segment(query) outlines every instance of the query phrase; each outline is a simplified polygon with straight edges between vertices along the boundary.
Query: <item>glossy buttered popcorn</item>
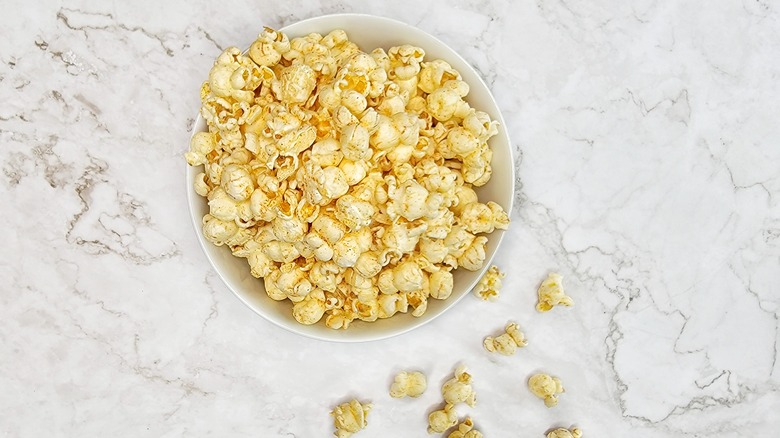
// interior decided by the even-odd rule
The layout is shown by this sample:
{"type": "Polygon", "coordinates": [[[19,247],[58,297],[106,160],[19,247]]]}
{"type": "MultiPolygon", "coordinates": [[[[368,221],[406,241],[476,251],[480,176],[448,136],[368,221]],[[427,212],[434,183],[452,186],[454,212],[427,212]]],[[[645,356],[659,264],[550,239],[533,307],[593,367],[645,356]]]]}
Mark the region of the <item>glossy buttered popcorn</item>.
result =
{"type": "MultiPolygon", "coordinates": [[[[497,122],[464,101],[470,88],[445,60],[425,60],[424,50],[408,45],[363,52],[340,30],[290,39],[282,33],[266,27],[246,53],[232,46],[219,55],[201,88],[201,112],[209,131],[194,134],[185,157],[190,165],[204,167],[195,179],[195,192],[208,199],[209,212],[202,219],[204,237],[216,246],[227,245],[236,257],[246,258],[252,275],[263,280],[269,298],[292,301],[292,315],[301,324],[325,323],[329,328],[345,329],[355,320],[371,322],[405,312],[417,317],[425,314],[430,300],[445,300],[452,294],[454,269],[479,270],[485,262],[487,234],[508,227],[509,217],[496,202],[480,202],[474,189],[487,183],[492,173],[489,139],[498,133],[497,122]]],[[[500,281],[494,272],[483,294],[497,294],[500,281]]]]}
{"type": "Polygon", "coordinates": [[[366,404],[354,399],[350,401],[337,406],[331,413],[334,420],[334,425],[335,429],[334,435],[338,438],[349,438],[355,433],[364,429],[367,425],[367,416],[372,407],[370,403],[366,404]]]}

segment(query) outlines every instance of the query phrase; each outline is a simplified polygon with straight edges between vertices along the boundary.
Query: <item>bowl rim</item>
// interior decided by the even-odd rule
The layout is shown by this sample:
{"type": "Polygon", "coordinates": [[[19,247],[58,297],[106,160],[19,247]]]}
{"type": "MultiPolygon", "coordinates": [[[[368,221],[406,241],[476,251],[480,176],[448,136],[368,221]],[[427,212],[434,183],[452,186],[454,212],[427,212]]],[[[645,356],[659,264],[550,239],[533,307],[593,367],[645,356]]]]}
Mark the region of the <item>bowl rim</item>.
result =
{"type": "MultiPolygon", "coordinates": [[[[331,337],[313,332],[306,331],[279,321],[270,314],[259,309],[245,297],[245,293],[235,290],[215,262],[206,246],[212,244],[204,239],[201,227],[201,219],[196,219],[194,204],[201,196],[195,193],[191,183],[193,174],[198,166],[191,166],[185,162],[185,181],[189,213],[194,231],[203,253],[222,282],[232,293],[235,297],[256,314],[274,325],[292,333],[316,340],[338,343],[359,343],[384,340],[405,334],[429,323],[440,317],[466,297],[491,265],[503,242],[507,230],[496,230],[490,235],[497,239],[495,249],[485,261],[480,271],[482,275],[476,277],[466,292],[457,297],[448,298],[442,308],[435,314],[425,319],[415,319],[414,322],[397,329],[380,332],[376,334],[350,337],[331,337]]],[[[516,185],[516,177],[514,152],[505,119],[492,91],[478,70],[458,52],[435,36],[420,28],[398,20],[382,16],[362,13],[337,13],[311,17],[288,24],[277,30],[284,33],[290,26],[299,26],[318,21],[339,18],[380,20],[422,33],[443,47],[472,70],[479,82],[486,91],[489,101],[496,110],[496,118],[499,123],[499,129],[503,130],[507,143],[507,152],[511,162],[509,175],[511,184],[507,213],[510,217],[513,211],[516,185]]],[[[199,109],[190,133],[190,140],[198,131],[198,127],[204,123],[199,109]]],[[[338,332],[349,332],[349,328],[338,332]]]]}

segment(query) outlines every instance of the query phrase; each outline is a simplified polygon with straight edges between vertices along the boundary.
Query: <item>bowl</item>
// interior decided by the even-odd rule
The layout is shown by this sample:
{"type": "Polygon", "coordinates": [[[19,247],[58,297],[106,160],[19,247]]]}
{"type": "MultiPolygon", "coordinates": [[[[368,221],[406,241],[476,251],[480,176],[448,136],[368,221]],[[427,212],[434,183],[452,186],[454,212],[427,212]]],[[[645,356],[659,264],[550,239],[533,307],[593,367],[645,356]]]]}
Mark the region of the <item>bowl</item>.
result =
{"type": "MultiPolygon", "coordinates": [[[[454,270],[454,288],[451,296],[445,300],[429,300],[427,312],[419,318],[407,313],[369,323],[355,320],[346,330],[334,330],[325,326],[323,322],[309,326],[298,323],[291,314],[292,303],[287,300],[280,302],[270,299],[265,293],[263,281],[252,276],[245,259],[234,257],[227,247],[216,247],[205,239],[201,230],[201,219],[209,211],[206,200],[195,193],[193,186],[195,176],[202,171],[202,166],[193,167],[188,165],[186,172],[187,196],[194,228],[204,253],[223,282],[239,299],[256,313],[276,325],[295,333],[320,340],[343,342],[359,342],[383,339],[408,332],[431,321],[453,307],[470,292],[490,265],[506,231],[498,230],[488,236],[485,264],[481,270],[472,272],[461,269],[454,270]]],[[[438,58],[446,61],[461,74],[463,79],[471,88],[466,99],[473,107],[487,113],[500,124],[498,134],[489,140],[493,155],[492,163],[493,173],[489,182],[476,190],[481,202],[494,201],[511,213],[514,195],[514,169],[512,151],[505,122],[494,99],[487,86],[474,69],[452,49],[433,36],[408,24],[382,17],[360,14],[336,14],[307,19],[279,29],[292,38],[315,32],[325,34],[335,29],[343,29],[353,41],[366,52],[381,46],[386,50],[393,46],[408,44],[424,48],[426,61],[438,58]]],[[[207,130],[206,124],[199,115],[193,129],[193,133],[207,130]]]]}

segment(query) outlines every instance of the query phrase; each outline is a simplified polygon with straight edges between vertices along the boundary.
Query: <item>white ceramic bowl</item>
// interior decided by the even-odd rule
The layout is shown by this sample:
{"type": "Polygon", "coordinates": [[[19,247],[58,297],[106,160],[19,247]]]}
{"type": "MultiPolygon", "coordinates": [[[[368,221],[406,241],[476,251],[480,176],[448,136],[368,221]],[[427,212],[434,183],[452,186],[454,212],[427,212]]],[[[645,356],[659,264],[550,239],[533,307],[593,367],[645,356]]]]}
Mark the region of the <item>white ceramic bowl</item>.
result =
{"type": "MultiPolygon", "coordinates": [[[[193,188],[194,178],[202,170],[202,166],[194,167],[187,166],[186,175],[187,193],[193,224],[204,252],[218,274],[231,291],[256,313],[277,325],[293,332],[316,339],[343,342],[358,342],[382,339],[407,332],[429,322],[453,306],[468,294],[490,264],[503,237],[504,231],[498,230],[488,236],[487,255],[484,267],[479,272],[471,272],[461,269],[455,270],[453,294],[446,300],[429,300],[427,312],[417,319],[409,314],[399,314],[391,318],[370,323],[356,321],[346,330],[331,330],[321,322],[311,326],[300,325],[291,315],[292,302],[277,302],[266,296],[262,280],[251,277],[246,259],[234,257],[227,247],[217,247],[206,241],[201,232],[201,219],[208,211],[207,201],[195,193],[193,188]]],[[[474,108],[484,111],[500,123],[499,132],[489,142],[494,153],[492,162],[493,172],[491,180],[484,186],[476,190],[481,202],[494,201],[508,212],[512,210],[514,187],[514,169],[512,151],[505,122],[492,95],[484,82],[472,67],[453,50],[431,35],[408,24],[382,17],[359,14],[337,14],[307,19],[280,29],[291,38],[315,32],[325,34],[335,29],[344,29],[350,38],[366,52],[381,46],[386,50],[393,46],[408,44],[424,48],[427,60],[442,58],[461,73],[463,80],[470,85],[470,92],[466,99],[474,108]]],[[[208,129],[199,115],[193,129],[193,134],[208,129]]]]}

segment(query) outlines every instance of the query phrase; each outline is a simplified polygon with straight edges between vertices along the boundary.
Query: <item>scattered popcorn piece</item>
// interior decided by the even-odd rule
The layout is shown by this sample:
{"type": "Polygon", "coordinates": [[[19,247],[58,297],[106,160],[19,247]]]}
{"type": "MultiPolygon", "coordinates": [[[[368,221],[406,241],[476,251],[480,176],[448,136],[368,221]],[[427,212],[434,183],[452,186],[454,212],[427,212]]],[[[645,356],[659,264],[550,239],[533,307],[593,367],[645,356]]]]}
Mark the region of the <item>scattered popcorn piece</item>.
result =
{"type": "MultiPolygon", "coordinates": [[[[443,300],[452,295],[455,269],[480,270],[486,261],[486,233],[508,228],[509,216],[496,202],[480,202],[474,189],[487,183],[492,174],[489,140],[498,133],[498,124],[486,113],[472,108],[466,100],[470,87],[445,60],[425,60],[425,51],[409,44],[364,53],[342,30],[293,38],[270,28],[264,28],[247,52],[229,46],[216,59],[200,89],[201,111],[208,131],[195,133],[184,156],[190,166],[203,166],[194,180],[194,191],[208,200],[209,211],[202,219],[204,237],[216,246],[228,246],[234,256],[245,258],[251,275],[263,281],[269,298],[292,303],[292,315],[301,325],[322,322],[331,329],[346,329],[355,319],[368,322],[406,312],[422,317],[432,299],[443,300]]],[[[483,300],[496,297],[502,274],[492,269],[480,287],[483,300]]]]}
{"type": "Polygon", "coordinates": [[[476,404],[476,394],[471,385],[472,377],[467,371],[466,366],[460,365],[456,370],[453,378],[444,383],[442,387],[442,394],[445,402],[452,405],[463,402],[472,407],[476,404]]]}
{"type": "Polygon", "coordinates": [[[527,343],[523,334],[516,323],[509,323],[505,329],[505,333],[495,338],[489,336],[484,339],[484,346],[487,351],[492,352],[497,352],[504,355],[513,355],[518,348],[526,347],[527,343]]]}
{"type": "Polygon", "coordinates": [[[473,291],[475,295],[485,301],[489,300],[492,301],[498,298],[502,284],[501,279],[505,277],[505,273],[501,272],[497,266],[493,265],[488,270],[475,287],[473,291]]]}
{"type": "Polygon", "coordinates": [[[428,429],[428,433],[442,433],[454,426],[458,423],[458,415],[454,408],[454,405],[447,403],[443,409],[431,412],[428,419],[429,424],[428,429]]]}
{"type": "Polygon", "coordinates": [[[364,429],[367,425],[367,417],[369,412],[372,407],[370,403],[363,404],[355,399],[337,406],[331,413],[334,418],[334,425],[336,429],[333,435],[339,438],[347,438],[364,429]]]}
{"type": "Polygon", "coordinates": [[[558,428],[552,431],[547,434],[547,438],[582,438],[582,431],[576,427],[569,430],[564,428],[558,428]]]}
{"type": "Polygon", "coordinates": [[[449,434],[447,438],[483,438],[483,434],[479,431],[474,428],[473,422],[470,417],[467,417],[462,423],[458,425],[457,429],[449,434]]]}
{"type": "Polygon", "coordinates": [[[391,385],[390,392],[391,397],[400,398],[407,396],[414,397],[418,397],[424,393],[427,388],[427,381],[425,375],[420,372],[412,372],[410,373],[402,371],[396,375],[393,384],[391,385]]]}
{"type": "Polygon", "coordinates": [[[559,378],[540,373],[532,376],[528,382],[529,388],[533,394],[542,399],[547,407],[553,407],[557,405],[558,400],[556,395],[565,392],[565,391],[559,378]]]}
{"type": "Polygon", "coordinates": [[[571,306],[574,304],[572,299],[569,296],[565,295],[562,284],[562,275],[555,273],[549,273],[547,278],[543,281],[538,290],[538,299],[539,301],[536,308],[539,312],[547,312],[557,305],[571,306]]]}

